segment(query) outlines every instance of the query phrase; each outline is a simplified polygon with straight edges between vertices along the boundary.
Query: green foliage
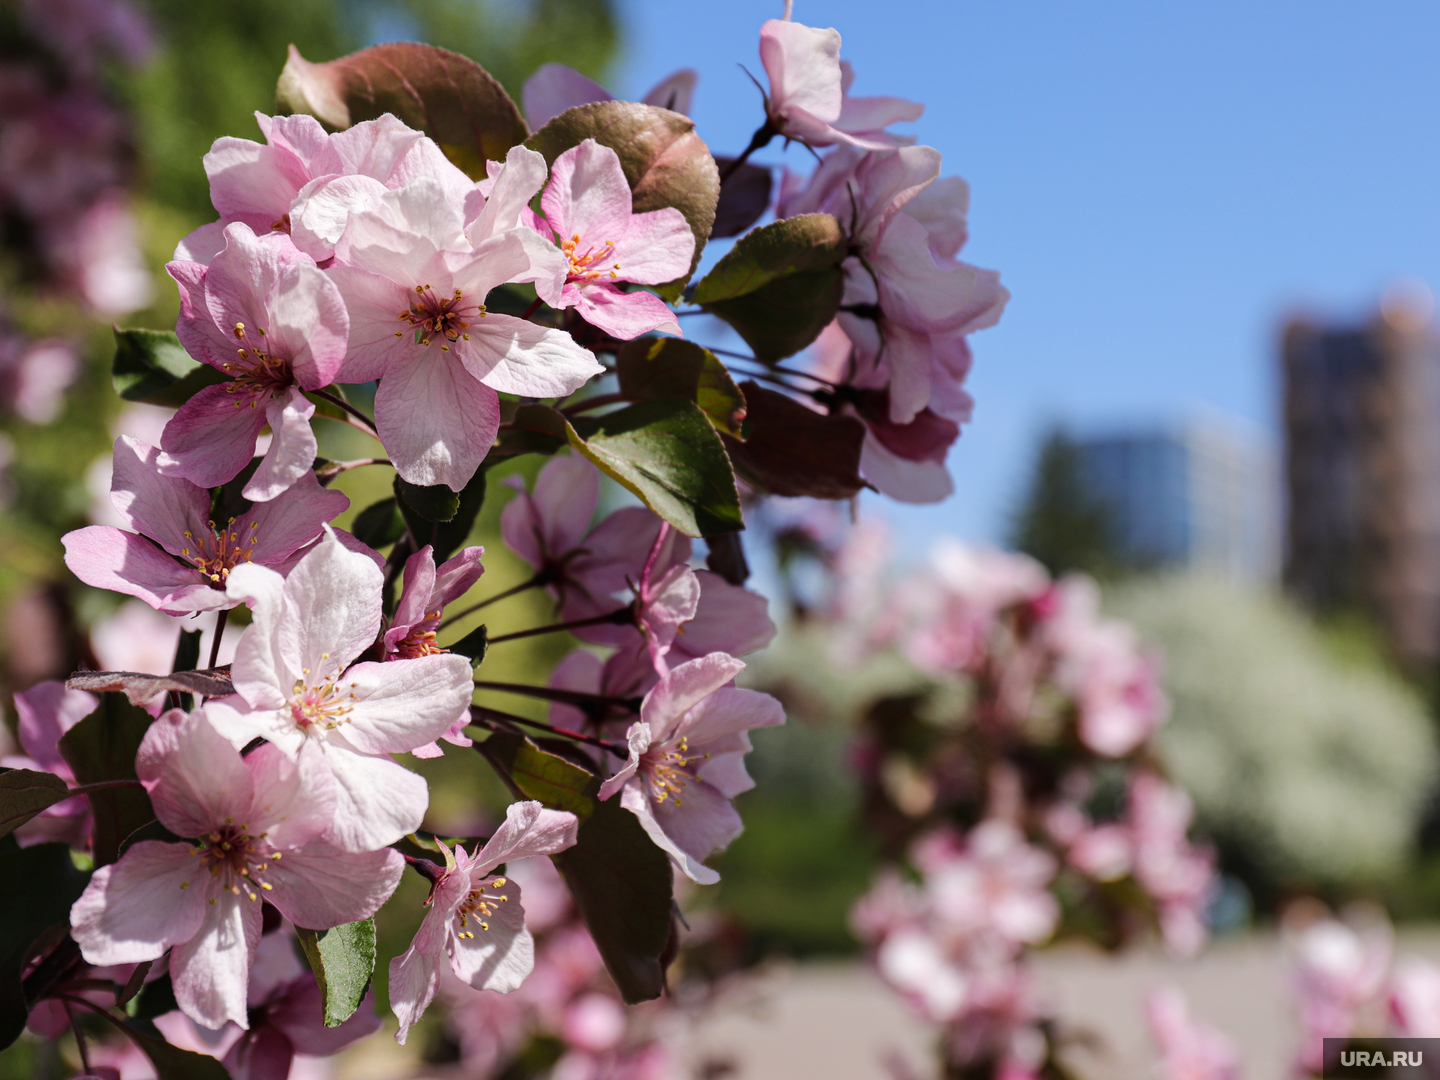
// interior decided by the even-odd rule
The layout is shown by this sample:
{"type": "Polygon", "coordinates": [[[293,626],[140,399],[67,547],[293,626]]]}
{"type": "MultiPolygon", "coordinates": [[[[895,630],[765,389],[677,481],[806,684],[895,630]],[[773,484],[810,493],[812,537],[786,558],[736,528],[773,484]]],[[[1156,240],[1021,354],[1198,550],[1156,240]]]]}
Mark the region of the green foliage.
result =
{"type": "Polygon", "coordinates": [[[1010,541],[1012,547],[1037,559],[1055,576],[1079,570],[1097,577],[1113,577],[1122,567],[1114,542],[1110,510],[1088,493],[1081,478],[1076,444],[1061,430],[1053,430],[1042,444],[1026,499],[1013,524],[1010,541]]]}
{"type": "Polygon", "coordinates": [[[616,362],[616,372],[621,393],[633,401],[667,397],[694,400],[718,431],[737,437],[742,435],[741,427],[745,418],[746,400],[727,369],[713,353],[691,342],[674,338],[641,338],[628,343],[619,351],[616,362]]]}
{"type": "Polygon", "coordinates": [[[849,499],[866,485],[858,471],[866,426],[854,416],[821,414],[780,393],[749,381],[741,385],[747,405],[744,442],[725,435],[724,442],[736,472],[754,487],[780,496],[808,496],[827,499],[849,499]]]}
{"type": "Polygon", "coordinates": [[[645,504],[679,530],[692,537],[736,531],[744,527],[730,461],[711,422],[694,402],[670,397],[639,402],[599,417],[568,417],[546,406],[521,406],[513,418],[526,450],[552,452],[563,440],[611,477],[637,495],[645,504]]]}
{"type": "Polygon", "coordinates": [[[565,151],[590,138],[616,151],[632,191],[634,213],[642,213],[672,206],[682,212],[695,238],[695,249],[690,272],[678,280],[656,287],[655,291],[668,301],[676,299],[696,267],[712,230],[719,194],[719,174],[713,158],[689,119],[665,109],[635,103],[601,102],[576,107],[554,118],[525,143],[544,155],[548,166],[565,151]]]}
{"type": "Polygon", "coordinates": [[[390,497],[371,504],[355,518],[350,531],[364,543],[378,550],[393,544],[405,532],[406,524],[400,512],[396,498],[390,497]]]}
{"type": "Polygon", "coordinates": [[[339,1026],[356,1011],[368,990],[376,964],[376,928],[372,918],[319,931],[297,928],[297,935],[324,997],[324,1022],[327,1027],[339,1026]]]}
{"type": "MultiPolygon", "coordinates": [[[[153,718],[144,710],[130,703],[122,693],[102,693],[98,708],[74,726],[59,739],[58,749],[80,784],[90,784],[108,780],[136,778],[135,759],[139,746],[153,718]]],[[[155,819],[148,794],[138,785],[93,792],[88,795],[94,816],[93,856],[96,868],[117,860],[121,844],[128,835],[155,819]]]]}
{"type": "Polygon", "coordinates": [[[152,1025],[127,1023],[119,1025],[149,1060],[159,1080],[230,1080],[229,1073],[217,1058],[207,1055],[181,1049],[169,1043],[152,1025]]]}
{"type": "Polygon", "coordinates": [[[502,774],[520,797],[536,799],[546,806],[575,813],[581,820],[576,846],[551,857],[563,877],[612,978],[628,1004],[657,998],[664,990],[663,956],[671,937],[672,873],[668,857],[649,840],[636,817],[619,805],[618,798],[598,802],[599,778],[565,759],[545,751],[523,737],[500,732],[476,747],[502,774]]]}
{"type": "Polygon", "coordinates": [[[44,810],[68,797],[68,788],[64,780],[54,774],[23,769],[7,769],[0,773],[0,837],[7,836],[17,828],[44,810]]]}
{"type": "Polygon", "coordinates": [[[525,140],[529,130],[517,107],[499,84],[472,59],[433,45],[391,42],[318,64],[307,61],[292,44],[275,92],[278,111],[314,115],[334,131],[389,113],[431,137],[455,164],[475,180],[485,178],[487,160],[503,160],[509,148],[525,140]]]}
{"type": "Polygon", "coordinates": [[[693,302],[732,325],[762,361],[779,361],[810,345],[838,311],[844,286],[840,266],[847,253],[847,242],[836,218],[826,214],[806,214],[769,224],[744,235],[693,290],[693,302]]]}
{"type": "Polygon", "coordinates": [[[487,468],[483,463],[458,495],[443,486],[421,488],[407,483],[397,475],[394,483],[399,509],[417,546],[431,545],[433,557],[437,565],[447,559],[467,541],[484,500],[487,486],[487,468]],[[416,507],[416,502],[425,507],[422,511],[416,507]]]}
{"type": "Polygon", "coordinates": [[[53,945],[65,933],[71,905],[80,897],[90,876],[76,869],[66,843],[46,843],[21,849],[11,846],[0,855],[0,1049],[11,1045],[23,1030],[27,1013],[21,977],[28,960],[39,950],[38,945],[53,945]]]}
{"type": "Polygon", "coordinates": [[[486,625],[483,624],[448,646],[449,651],[464,656],[471,661],[473,667],[478,668],[484,661],[488,651],[488,631],[486,625]]]}
{"type": "Polygon", "coordinates": [[[124,400],[169,405],[183,404],[197,389],[222,379],[218,372],[193,360],[181,346],[175,332],[143,329],[122,329],[115,327],[116,348],[112,364],[112,377],[116,393],[124,400]],[[206,372],[215,377],[206,379],[206,372]]]}

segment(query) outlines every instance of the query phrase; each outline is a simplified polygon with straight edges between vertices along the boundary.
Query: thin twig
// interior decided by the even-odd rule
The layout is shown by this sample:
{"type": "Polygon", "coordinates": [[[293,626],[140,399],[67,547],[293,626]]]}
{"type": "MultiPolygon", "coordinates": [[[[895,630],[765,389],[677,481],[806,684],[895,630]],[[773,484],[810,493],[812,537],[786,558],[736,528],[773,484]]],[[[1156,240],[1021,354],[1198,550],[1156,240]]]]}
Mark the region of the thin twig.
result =
{"type": "Polygon", "coordinates": [[[316,390],[311,393],[336,406],[363,423],[370,433],[378,436],[378,429],[374,421],[361,411],[337,395],[325,390],[316,390]]]}
{"type": "Polygon", "coordinates": [[[595,705],[617,706],[631,713],[639,712],[641,697],[621,698],[595,693],[523,684],[477,680],[473,683],[477,689],[508,693],[578,706],[595,705]]]}
{"type": "Polygon", "coordinates": [[[92,1075],[85,1036],[79,1025],[69,1001],[64,999],[62,1003],[76,1042],[83,1072],[87,1075],[92,1075]]]}
{"type": "Polygon", "coordinates": [[[472,720],[483,725],[490,717],[508,724],[518,724],[541,730],[608,751],[622,757],[628,756],[629,750],[627,745],[597,738],[497,710],[485,706],[471,705],[472,720]]]}
{"type": "Polygon", "coordinates": [[[620,393],[607,393],[588,398],[559,410],[566,415],[574,415],[590,409],[612,404],[616,404],[631,400],[627,395],[620,393]]]}
{"type": "Polygon", "coordinates": [[[603,624],[624,625],[633,622],[633,611],[631,607],[625,606],[609,613],[592,617],[547,625],[510,633],[487,639],[489,645],[548,633],[564,631],[603,624]]]}
{"type": "Polygon", "coordinates": [[[494,603],[524,591],[542,584],[545,580],[543,575],[537,574],[528,580],[492,596],[460,612],[445,618],[437,627],[437,631],[445,628],[494,603]]]}
{"type": "Polygon", "coordinates": [[[112,779],[69,788],[69,798],[117,788],[136,787],[145,787],[139,779],[112,779]]]}
{"type": "Polygon", "coordinates": [[[210,653],[208,668],[213,669],[217,666],[221,641],[228,621],[229,609],[221,609],[218,613],[210,653]]]}
{"type": "Polygon", "coordinates": [[[828,386],[835,387],[839,385],[825,378],[803,371],[783,367],[778,364],[771,364],[750,355],[712,346],[700,346],[717,355],[747,362],[762,367],[767,371],[810,379],[828,386]]]}

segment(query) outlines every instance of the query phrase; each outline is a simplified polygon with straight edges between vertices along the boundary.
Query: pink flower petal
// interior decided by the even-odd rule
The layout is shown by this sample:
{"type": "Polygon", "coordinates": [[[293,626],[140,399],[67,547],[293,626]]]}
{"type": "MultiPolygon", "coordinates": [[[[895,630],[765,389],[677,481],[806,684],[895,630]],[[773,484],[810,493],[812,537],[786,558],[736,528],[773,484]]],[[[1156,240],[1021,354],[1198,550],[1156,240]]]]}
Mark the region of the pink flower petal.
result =
{"type": "MultiPolygon", "coordinates": [[[[203,834],[228,817],[245,818],[249,816],[254,789],[250,771],[234,747],[209,724],[202,709],[187,715],[173,709],[151,724],[138,750],[135,766],[137,775],[149,791],[158,819],[177,836],[193,837],[203,834]]],[[[263,823],[255,822],[258,832],[263,830],[263,823]]]]}
{"type": "MultiPolygon", "coordinates": [[[[382,381],[376,396],[376,419],[383,442],[399,473],[409,482],[427,486],[445,484],[458,492],[466,485],[493,444],[500,424],[498,397],[493,389],[480,383],[460,363],[433,349],[435,356],[423,356],[393,364],[382,381]]],[[[506,317],[496,315],[486,318],[486,324],[506,317]]]]}
{"type": "Polygon", "coordinates": [[[198,887],[181,889],[181,883],[196,876],[199,864],[187,845],[144,840],[131,846],[118,863],[98,869],[71,911],[72,934],[88,962],[101,966],[141,962],[158,958],[167,948],[185,941],[197,933],[206,915],[206,893],[198,887]]]}
{"type": "Polygon", "coordinates": [[[576,308],[586,321],[620,340],[630,340],[652,331],[662,331],[678,336],[684,336],[675,314],[666,303],[654,294],[641,290],[627,293],[608,283],[599,282],[580,286],[576,308]]]}
{"type": "Polygon", "coordinates": [[[224,594],[207,586],[193,567],[185,567],[143,538],[109,526],[92,526],[62,536],[66,565],[81,580],[95,587],[119,592],[139,598],[157,610],[172,615],[183,615],[235,606],[224,594]]]}
{"type": "Polygon", "coordinates": [[[190,398],[167,423],[161,438],[161,447],[174,463],[166,466],[167,474],[184,479],[202,488],[219,486],[234,478],[252,459],[259,433],[267,421],[267,412],[259,408],[255,395],[236,393],[233,382],[204,387],[190,398]]]}
{"type": "Polygon", "coordinates": [[[300,850],[285,852],[283,859],[272,862],[265,873],[265,879],[273,888],[266,896],[295,926],[321,929],[369,918],[388,900],[399,883],[406,864],[399,853],[389,848],[360,853],[348,853],[317,841],[300,850]]]}
{"type": "Polygon", "coordinates": [[[309,423],[316,406],[307,399],[298,387],[292,387],[283,397],[272,399],[264,413],[273,431],[273,438],[261,464],[243,490],[244,497],[257,502],[271,501],[281,495],[300,478],[310,472],[318,454],[318,443],[309,423]]]}
{"type": "Polygon", "coordinates": [[[568,333],[550,329],[516,318],[499,314],[491,314],[469,328],[472,350],[463,358],[466,370],[493,390],[531,397],[562,397],[570,394],[605,370],[590,351],[578,345],[568,333]]]}
{"type": "Polygon", "coordinates": [[[537,131],[555,117],[573,107],[588,103],[614,100],[613,96],[602,86],[569,66],[551,61],[539,67],[525,82],[522,88],[522,100],[524,112],[531,128],[537,131]]]}

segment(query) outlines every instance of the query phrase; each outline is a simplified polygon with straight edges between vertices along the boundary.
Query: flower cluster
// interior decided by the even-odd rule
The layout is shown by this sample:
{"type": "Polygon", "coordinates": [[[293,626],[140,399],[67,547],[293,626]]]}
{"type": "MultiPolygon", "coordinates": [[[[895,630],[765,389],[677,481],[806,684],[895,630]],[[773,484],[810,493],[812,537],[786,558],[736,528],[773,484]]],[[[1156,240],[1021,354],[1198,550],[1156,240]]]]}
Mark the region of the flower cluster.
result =
{"type": "Polygon", "coordinates": [[[833,599],[834,647],[848,666],[882,647],[897,649],[928,688],[880,700],[866,714],[855,758],[865,786],[868,815],[892,863],[853,911],[854,931],[871,947],[878,970],[925,1018],[942,1026],[947,1065],[965,1075],[1043,1076],[1056,1050],[1052,1023],[1029,986],[1027,954],[1058,935],[1085,934],[1113,947],[1154,927],[1172,951],[1191,956],[1207,938],[1204,914],[1215,884],[1213,855],[1189,841],[1192,809],[1188,796],[1161,777],[1152,738],[1167,714],[1156,661],[1126,625],[1101,615],[1095,583],[1079,576],[1055,580],[1028,557],[945,543],[926,569],[894,583],[873,571],[884,560],[873,527],[861,527],[834,557],[839,574],[861,562],[869,568],[849,578],[833,599]]]}
{"type": "MultiPolygon", "coordinates": [[[[761,28],[765,120],[745,152],[716,162],[686,116],[696,76],[680,71],[633,104],[556,64],[540,69],[523,93],[531,124],[478,65],[430,46],[382,45],[324,64],[292,54],[277,87],[278,115],[256,114],[261,140],[221,137],[203,160],[217,219],[183,237],[166,269],[180,300],[175,333],[118,329],[117,386],[152,410],[121,425],[91,525],[64,534],[65,566],[86,586],[132,598],[95,628],[69,683],[43,682],[16,695],[21,749],[0,799],[16,839],[0,860],[25,859],[46,924],[22,930],[24,1024],[50,1038],[69,1025],[85,1072],[154,1048],[153,1018],[175,1054],[208,1053],[235,1076],[284,1077],[295,1057],[330,1053],[378,1026],[360,997],[376,959],[373,921],[411,867],[429,886],[410,946],[387,958],[389,1002],[405,1044],[432,1005],[449,1011],[464,1054],[499,1067],[523,1037],[547,1031],[565,1043],[556,1077],[656,1076],[665,1054],[599,987],[603,966],[628,1004],[660,997],[681,933],[674,890],[719,880],[711,859],[743,831],[733,799],[754,785],[745,767],[752,731],[785,722],[779,701],[735,682],[776,633],[765,598],[750,590],[738,533],[767,491],[845,497],[913,464],[943,471],[943,446],[908,452],[960,416],[969,333],[996,321],[1006,298],[995,276],[954,260],[964,234],[964,183],[940,179],[938,154],[886,129],[921,115],[910,101],[853,97],[837,34],[783,20],[761,28]],[[513,797],[490,835],[436,835],[426,778],[396,758],[457,755],[492,770],[513,797]],[[852,353],[824,377],[776,367],[747,382],[683,332],[681,316],[700,312],[732,323],[764,366],[802,351],[832,322],[852,353]],[[475,669],[505,642],[564,632],[580,643],[537,685],[491,681],[475,669]],[[484,577],[484,549],[467,543],[488,501],[504,497],[499,538],[533,573],[518,585],[467,601],[484,577]],[[776,135],[829,151],[808,183],[787,179],[776,202],[768,169],[746,160],[776,135]],[[526,589],[553,602],[553,622],[496,633],[470,616],[526,589]],[[360,485],[337,478],[360,468],[393,470],[384,496],[338,527],[360,485]],[[371,457],[332,461],[322,419],[374,440],[371,457]],[[705,277],[687,289],[708,238],[746,233],[705,277]],[[74,1012],[107,1019],[134,1043],[130,1052],[99,1044],[74,1012]],[[640,501],[600,515],[606,475],[640,501]],[[378,111],[369,89],[399,79],[398,115],[378,111]],[[823,291],[793,268],[821,251],[823,291]],[[537,904],[554,915],[538,942],[526,923],[537,904]],[[838,451],[811,454],[808,424],[838,451]],[[562,902],[552,858],[575,900],[562,902]]],[[[992,827],[929,841],[947,900],[909,899],[905,919],[1004,976],[1017,950],[1051,932],[1044,912],[993,926],[955,907],[968,879],[1009,874],[1003,849],[1032,850],[1016,822],[997,814],[992,827]]],[[[1106,653],[1096,630],[1045,678],[1073,683],[1104,756],[1130,754],[1122,733],[1148,669],[1106,653]]],[[[1015,885],[1020,905],[1044,905],[1055,856],[1036,851],[1015,885]]],[[[16,409],[37,419],[52,411],[63,364],[49,386],[23,378],[16,409]]],[[[1133,874],[1164,855],[1135,823],[1133,874]]],[[[995,985],[987,999],[998,1018],[1019,991],[995,985]]]]}

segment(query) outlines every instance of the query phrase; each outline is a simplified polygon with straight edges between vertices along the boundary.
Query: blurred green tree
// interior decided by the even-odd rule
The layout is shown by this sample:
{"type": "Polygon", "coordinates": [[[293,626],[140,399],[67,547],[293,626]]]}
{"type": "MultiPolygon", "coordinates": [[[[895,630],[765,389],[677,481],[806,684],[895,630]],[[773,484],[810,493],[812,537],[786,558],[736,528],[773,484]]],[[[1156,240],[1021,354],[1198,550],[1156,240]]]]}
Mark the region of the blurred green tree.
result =
{"type": "Polygon", "coordinates": [[[1100,578],[1113,578],[1126,569],[1117,551],[1109,509],[1087,491],[1080,473],[1078,449],[1073,439],[1061,428],[1052,428],[1041,444],[1027,494],[1013,521],[1009,542],[1012,547],[1037,559],[1055,576],[1078,570],[1100,578]]]}

